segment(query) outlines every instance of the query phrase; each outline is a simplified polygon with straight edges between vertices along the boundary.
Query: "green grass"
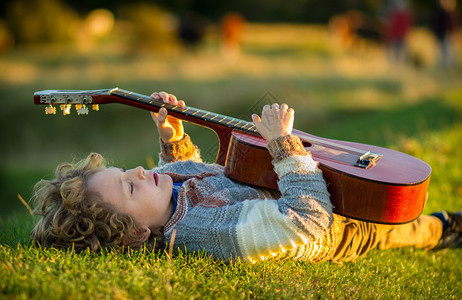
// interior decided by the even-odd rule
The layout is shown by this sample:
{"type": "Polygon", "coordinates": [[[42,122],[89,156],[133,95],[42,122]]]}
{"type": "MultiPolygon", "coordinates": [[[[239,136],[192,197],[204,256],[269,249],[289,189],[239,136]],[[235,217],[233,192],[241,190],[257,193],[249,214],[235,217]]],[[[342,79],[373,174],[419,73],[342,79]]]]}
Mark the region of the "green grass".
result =
{"type": "Polygon", "coordinates": [[[77,254],[71,251],[42,250],[38,248],[20,246],[13,248],[2,245],[0,249],[0,262],[2,260],[0,289],[4,297],[41,299],[46,298],[120,298],[124,299],[151,298],[166,298],[177,299],[192,298],[221,299],[238,298],[287,299],[316,298],[393,299],[400,298],[423,299],[460,299],[462,288],[459,283],[462,274],[459,265],[455,262],[460,261],[460,251],[447,252],[443,254],[427,253],[410,249],[376,251],[357,261],[339,265],[328,263],[311,264],[292,261],[266,261],[253,264],[246,262],[238,261],[226,264],[212,259],[205,254],[175,253],[171,261],[165,253],[157,254],[143,250],[123,255],[109,250],[97,255],[88,253],[77,254]]]}
{"type": "MultiPolygon", "coordinates": [[[[87,53],[67,48],[65,53],[56,48],[52,52],[24,50],[4,54],[0,59],[4,72],[0,75],[2,162],[0,172],[0,299],[95,298],[127,299],[140,298],[226,298],[300,299],[305,298],[374,299],[462,299],[462,249],[433,253],[411,249],[373,251],[355,262],[338,265],[330,263],[311,264],[293,261],[233,262],[227,264],[211,259],[205,254],[175,252],[171,260],[166,254],[143,251],[121,254],[110,250],[97,254],[38,249],[30,246],[29,235],[35,221],[17,198],[18,193],[27,201],[33,185],[40,178],[50,178],[58,162],[78,159],[92,151],[100,152],[119,166],[146,165],[146,156],[157,157],[157,135],[148,114],[144,111],[118,105],[102,106],[100,112],[92,112],[87,116],[44,116],[42,107],[32,105],[32,92],[43,89],[97,89],[117,86],[145,94],[155,90],[171,91],[193,106],[246,119],[262,105],[276,98],[286,102],[296,110],[295,127],[319,136],[384,146],[411,154],[429,163],[433,170],[424,214],[443,209],[462,210],[462,159],[459,150],[462,146],[462,75],[459,69],[442,71],[430,66],[420,70],[386,65],[379,49],[347,51],[334,50],[318,27],[259,26],[249,28],[247,51],[235,61],[226,61],[217,54],[213,41],[196,54],[180,55],[148,54],[124,55],[119,48],[106,53],[102,47],[87,53]],[[304,34],[317,37],[307,42],[299,38],[304,34]],[[285,37],[279,45],[277,36],[285,37]]],[[[186,128],[208,161],[213,161],[216,138],[210,130],[187,124],[186,128]]]]}

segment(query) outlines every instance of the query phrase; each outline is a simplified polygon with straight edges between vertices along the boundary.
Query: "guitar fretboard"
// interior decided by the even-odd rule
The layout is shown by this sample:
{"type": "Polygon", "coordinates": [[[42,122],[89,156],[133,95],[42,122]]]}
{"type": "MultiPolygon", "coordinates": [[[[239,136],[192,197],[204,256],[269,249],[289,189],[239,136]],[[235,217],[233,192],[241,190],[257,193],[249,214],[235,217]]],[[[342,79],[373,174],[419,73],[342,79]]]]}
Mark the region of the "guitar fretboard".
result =
{"type": "Polygon", "coordinates": [[[110,91],[110,94],[141,103],[159,108],[163,107],[167,109],[167,111],[171,111],[182,114],[189,117],[207,121],[216,124],[249,133],[259,135],[253,123],[252,122],[223,115],[187,106],[181,107],[163,103],[162,101],[153,99],[148,96],[117,88],[110,91]]]}

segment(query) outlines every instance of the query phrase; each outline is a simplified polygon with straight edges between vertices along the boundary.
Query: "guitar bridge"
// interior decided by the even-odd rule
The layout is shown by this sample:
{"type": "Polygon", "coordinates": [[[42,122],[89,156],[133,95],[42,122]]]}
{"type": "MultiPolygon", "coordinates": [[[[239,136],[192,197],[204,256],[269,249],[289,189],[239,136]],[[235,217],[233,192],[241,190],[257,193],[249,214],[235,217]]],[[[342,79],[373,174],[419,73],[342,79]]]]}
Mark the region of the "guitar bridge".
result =
{"type": "Polygon", "coordinates": [[[357,167],[364,168],[366,169],[371,167],[375,165],[378,160],[383,156],[383,154],[371,152],[372,151],[368,151],[366,152],[360,156],[355,165],[357,167]]]}

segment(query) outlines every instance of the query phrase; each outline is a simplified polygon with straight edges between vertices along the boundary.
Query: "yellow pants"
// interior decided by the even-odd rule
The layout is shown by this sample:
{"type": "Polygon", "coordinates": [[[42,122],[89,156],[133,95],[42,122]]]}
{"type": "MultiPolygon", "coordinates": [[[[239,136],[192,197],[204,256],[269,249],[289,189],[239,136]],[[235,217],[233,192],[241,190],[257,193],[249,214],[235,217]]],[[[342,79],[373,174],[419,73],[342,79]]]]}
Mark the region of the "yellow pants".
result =
{"type": "Polygon", "coordinates": [[[410,247],[430,249],[437,244],[442,234],[442,222],[437,218],[432,216],[422,215],[416,220],[407,224],[395,225],[386,225],[370,223],[351,219],[346,219],[343,237],[334,255],[332,260],[338,262],[347,261],[351,261],[373,249],[388,249],[395,248],[410,247]]]}

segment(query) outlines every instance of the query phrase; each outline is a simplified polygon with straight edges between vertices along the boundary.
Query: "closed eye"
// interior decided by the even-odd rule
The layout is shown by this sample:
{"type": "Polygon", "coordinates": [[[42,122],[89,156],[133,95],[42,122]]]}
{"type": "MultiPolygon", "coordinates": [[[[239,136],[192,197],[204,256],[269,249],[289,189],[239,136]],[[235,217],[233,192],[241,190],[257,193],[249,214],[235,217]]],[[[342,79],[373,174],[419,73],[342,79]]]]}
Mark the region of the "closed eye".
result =
{"type": "Polygon", "coordinates": [[[130,194],[133,194],[134,190],[134,185],[131,181],[129,184],[130,188],[130,194]]]}
{"type": "MultiPolygon", "coordinates": [[[[134,186],[133,182],[129,182],[129,188],[130,194],[133,194],[134,190],[134,186]]],[[[125,173],[127,171],[125,167],[122,167],[120,168],[121,172],[125,173]]]]}

